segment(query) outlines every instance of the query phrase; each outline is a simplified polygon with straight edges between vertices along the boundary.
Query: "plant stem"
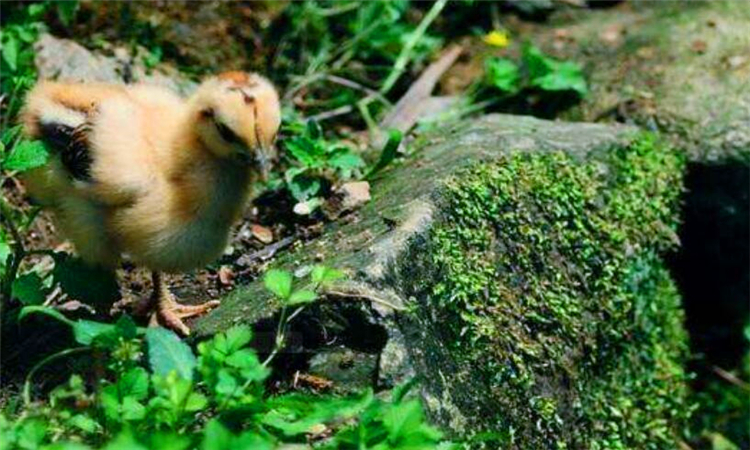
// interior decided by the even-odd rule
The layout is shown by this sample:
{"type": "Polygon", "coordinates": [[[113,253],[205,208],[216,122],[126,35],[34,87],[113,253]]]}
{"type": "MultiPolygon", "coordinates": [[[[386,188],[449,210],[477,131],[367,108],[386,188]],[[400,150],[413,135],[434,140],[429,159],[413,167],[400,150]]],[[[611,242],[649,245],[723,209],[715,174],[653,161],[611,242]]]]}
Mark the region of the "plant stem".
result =
{"type": "Polygon", "coordinates": [[[404,71],[414,49],[425,33],[430,24],[433,22],[447,3],[447,0],[436,1],[417,27],[411,34],[407,42],[402,49],[391,71],[380,89],[380,93],[384,95],[388,93],[398,80],[404,71]]]}
{"type": "Polygon", "coordinates": [[[92,347],[76,347],[74,348],[70,348],[48,356],[34,366],[29,373],[26,378],[24,385],[23,393],[24,403],[27,408],[31,404],[31,382],[33,377],[37,371],[52,361],[65,356],[90,350],[92,347]]]}
{"type": "Polygon", "coordinates": [[[0,218],[10,232],[14,241],[13,246],[14,249],[11,258],[11,262],[0,287],[0,292],[2,295],[3,300],[10,299],[12,285],[13,281],[16,277],[21,261],[26,255],[22,237],[18,230],[18,228],[14,222],[12,216],[13,211],[9,205],[0,197],[0,218]]]}

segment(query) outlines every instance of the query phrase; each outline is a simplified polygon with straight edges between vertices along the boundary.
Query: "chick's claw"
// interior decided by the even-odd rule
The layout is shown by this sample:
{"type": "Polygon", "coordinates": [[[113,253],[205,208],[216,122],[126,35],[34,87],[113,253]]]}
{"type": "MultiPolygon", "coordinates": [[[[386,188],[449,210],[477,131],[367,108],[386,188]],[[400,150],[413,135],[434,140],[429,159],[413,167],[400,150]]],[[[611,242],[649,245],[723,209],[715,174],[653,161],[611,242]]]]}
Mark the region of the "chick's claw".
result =
{"type": "Polygon", "coordinates": [[[181,335],[186,336],[190,335],[190,329],[184,324],[183,319],[203,315],[220,304],[219,300],[213,300],[197,305],[186,305],[176,302],[171,294],[163,297],[159,300],[156,309],[152,314],[149,323],[150,326],[162,326],[171,329],[181,335]]]}

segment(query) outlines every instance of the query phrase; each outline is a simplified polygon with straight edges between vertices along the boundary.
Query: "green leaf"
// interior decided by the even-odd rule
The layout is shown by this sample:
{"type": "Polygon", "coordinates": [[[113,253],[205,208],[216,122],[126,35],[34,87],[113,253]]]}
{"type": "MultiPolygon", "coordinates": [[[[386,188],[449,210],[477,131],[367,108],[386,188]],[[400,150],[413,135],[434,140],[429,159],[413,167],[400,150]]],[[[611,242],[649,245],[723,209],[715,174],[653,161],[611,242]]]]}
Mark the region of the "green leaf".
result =
{"type": "Polygon", "coordinates": [[[148,396],[149,381],[148,374],[144,368],[140,367],[134,367],[119,377],[116,384],[118,392],[121,398],[127,397],[131,397],[137,400],[143,400],[148,396]]]}
{"type": "Polygon", "coordinates": [[[106,334],[116,332],[116,326],[112,324],[108,324],[89,320],[78,320],[73,325],[74,336],[77,342],[83,345],[90,345],[98,338],[106,334]]]}
{"type": "Polygon", "coordinates": [[[76,15],[79,8],[79,0],[68,0],[66,1],[61,1],[55,2],[58,17],[64,26],[69,26],[72,22],[76,15]]]}
{"type": "Polygon", "coordinates": [[[226,361],[227,366],[239,369],[241,375],[245,381],[264,381],[270,374],[270,370],[261,364],[255,351],[248,348],[246,349],[242,349],[234,353],[227,358],[226,361]]]}
{"type": "Polygon", "coordinates": [[[93,433],[101,429],[101,425],[96,421],[90,417],[84,414],[76,414],[70,418],[67,422],[71,427],[77,428],[87,433],[93,433]]]}
{"type": "Polygon", "coordinates": [[[327,162],[328,166],[338,171],[341,178],[346,179],[351,178],[354,171],[364,166],[365,165],[364,160],[350,149],[342,147],[339,147],[332,151],[327,162]]]}
{"type": "Polygon", "coordinates": [[[307,124],[307,128],[306,130],[309,137],[313,140],[318,140],[323,138],[323,133],[322,129],[317,121],[313,120],[308,120],[307,124]]]}
{"type": "Polygon", "coordinates": [[[291,306],[305,304],[310,303],[316,300],[317,295],[314,291],[308,290],[298,290],[293,293],[286,302],[287,306],[291,306]]]}
{"type": "Polygon", "coordinates": [[[146,447],[138,442],[129,430],[125,430],[118,435],[104,447],[103,446],[102,450],[148,450],[146,447]]]}
{"type": "Polygon", "coordinates": [[[271,269],[264,275],[264,284],[267,289],[282,300],[287,300],[290,296],[292,292],[292,282],[293,284],[292,274],[286,271],[277,269],[271,269]]]}
{"type": "Polygon", "coordinates": [[[389,441],[397,441],[399,436],[417,428],[423,422],[423,415],[420,404],[417,400],[413,400],[404,403],[392,406],[383,416],[383,422],[389,433],[389,441]]]}
{"type": "Polygon", "coordinates": [[[47,433],[47,426],[41,419],[25,419],[19,427],[17,433],[18,444],[21,449],[35,449],[39,447],[45,438],[47,433]]]}
{"type": "Polygon", "coordinates": [[[398,149],[403,139],[403,135],[399,130],[393,129],[389,131],[389,138],[383,149],[377,162],[367,174],[366,178],[370,178],[377,173],[389,165],[398,155],[398,149]]]}
{"type": "Polygon", "coordinates": [[[149,449],[168,450],[186,450],[191,447],[192,442],[189,436],[182,434],[178,434],[175,432],[158,432],[150,436],[149,441],[149,449]]]}
{"type": "Polygon", "coordinates": [[[16,298],[24,305],[39,305],[44,303],[45,295],[43,281],[37,273],[33,272],[21,275],[12,282],[12,297],[16,298]]]}
{"type": "Polygon", "coordinates": [[[179,337],[172,331],[162,328],[149,328],[146,332],[146,341],[148,345],[148,354],[150,366],[153,373],[161,376],[167,376],[170,372],[175,371],[182,379],[191,380],[193,376],[193,372],[196,366],[196,359],[188,345],[181,341],[179,337]]]}
{"type": "Polygon", "coordinates": [[[61,289],[70,297],[93,306],[108,307],[119,298],[119,290],[116,277],[113,271],[100,267],[89,265],[79,258],[66,253],[58,252],[53,255],[55,266],[52,272],[54,281],[60,284],[61,289]]]}
{"type": "Polygon", "coordinates": [[[218,419],[211,419],[204,429],[204,437],[201,446],[201,450],[233,450],[233,443],[234,437],[230,431],[220,423],[218,419]]]}
{"type": "Polygon", "coordinates": [[[520,71],[517,65],[511,60],[504,58],[491,58],[486,61],[486,71],[488,82],[494,87],[504,92],[513,93],[519,89],[520,71]]]}
{"type": "Polygon", "coordinates": [[[9,156],[3,162],[3,168],[7,170],[12,170],[21,172],[29,170],[43,165],[47,162],[49,154],[44,145],[41,141],[34,141],[22,140],[15,146],[9,156]]]}
{"type": "Polygon", "coordinates": [[[522,57],[527,71],[530,78],[533,79],[546,75],[552,70],[551,66],[553,61],[542,53],[542,51],[537,47],[530,44],[525,44],[522,50],[522,57]]]}
{"type": "Polygon", "coordinates": [[[311,278],[313,283],[317,285],[325,285],[338,280],[344,278],[345,274],[340,270],[321,265],[316,265],[313,269],[311,273],[311,278]]]}
{"type": "Polygon", "coordinates": [[[252,336],[252,331],[250,327],[246,325],[235,325],[228,330],[225,334],[226,339],[227,353],[233,353],[250,343],[252,336]]]}
{"type": "Polygon", "coordinates": [[[124,398],[121,405],[119,413],[120,413],[122,420],[129,421],[138,421],[144,419],[146,415],[146,407],[134,398],[129,396],[124,398]]]}
{"type": "Polygon", "coordinates": [[[75,322],[67,318],[63,314],[56,310],[50,307],[38,305],[34,305],[32,306],[27,306],[23,307],[19,313],[18,318],[19,322],[29,315],[32,314],[42,314],[47,315],[60,321],[72,327],[75,326],[75,322]]]}
{"type": "Polygon", "coordinates": [[[580,66],[572,62],[562,62],[555,64],[553,71],[546,75],[531,80],[531,85],[538,87],[546,91],[574,91],[583,96],[588,92],[587,85],[580,66]]]}
{"type": "Polygon", "coordinates": [[[325,158],[325,149],[316,142],[304,137],[295,137],[285,141],[284,146],[288,153],[301,164],[306,167],[320,167],[325,158]]]}
{"type": "Polygon", "coordinates": [[[11,34],[9,38],[4,42],[2,44],[2,55],[3,59],[11,70],[13,72],[17,71],[17,66],[20,43],[18,39],[13,35],[11,34]]]}
{"type": "Polygon", "coordinates": [[[297,172],[296,168],[292,168],[286,171],[287,185],[289,187],[289,191],[296,200],[303,201],[315,196],[320,190],[321,185],[320,182],[317,178],[309,177],[301,174],[297,175],[293,173],[297,172]]]}
{"type": "Polygon", "coordinates": [[[523,57],[530,79],[530,85],[546,91],[573,91],[582,96],[586,94],[588,90],[586,81],[581,68],[578,64],[570,61],[558,61],[543,54],[540,49],[532,45],[526,45],[523,50],[523,57]]]}

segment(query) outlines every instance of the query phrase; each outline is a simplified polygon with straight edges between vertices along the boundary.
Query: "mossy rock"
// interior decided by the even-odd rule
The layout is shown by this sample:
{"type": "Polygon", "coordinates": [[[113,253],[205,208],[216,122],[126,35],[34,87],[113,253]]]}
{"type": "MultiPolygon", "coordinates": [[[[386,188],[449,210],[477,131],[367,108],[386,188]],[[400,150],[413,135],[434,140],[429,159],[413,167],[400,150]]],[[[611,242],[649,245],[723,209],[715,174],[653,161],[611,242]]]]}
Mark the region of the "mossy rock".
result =
{"type": "Polygon", "coordinates": [[[568,119],[591,121],[630,121],[673,137],[676,145],[686,151],[692,161],[707,162],[724,162],[728,160],[740,160],[750,164],[750,12],[745,2],[729,1],[704,2],[628,2],[610,9],[560,14],[554,18],[550,26],[536,30],[534,41],[554,55],[582,63],[589,79],[590,91],[580,106],[565,114],[568,119]]]}
{"type": "MultiPolygon", "coordinates": [[[[411,156],[373,183],[373,200],[347,222],[331,223],[321,237],[280,255],[271,265],[303,273],[317,261],[345,270],[350,278],[333,289],[329,298],[311,309],[296,330],[294,357],[308,358],[326,347],[309,329],[334,317],[351,317],[334,346],[349,345],[361,352],[379,352],[379,372],[371,375],[373,380],[397,381],[412,371],[420,382],[422,399],[432,418],[459,437],[490,448],[654,448],[674,448],[691,408],[685,401],[685,375],[681,365],[687,349],[679,297],[659,255],[676,245],[676,209],[682,186],[683,160],[679,154],[629,127],[544,121],[523,116],[491,115],[427,134],[408,145],[411,156]]],[[[270,329],[277,307],[258,282],[235,289],[214,312],[194,325],[199,334],[213,333],[237,322],[256,323],[262,329],[270,329]]]]}

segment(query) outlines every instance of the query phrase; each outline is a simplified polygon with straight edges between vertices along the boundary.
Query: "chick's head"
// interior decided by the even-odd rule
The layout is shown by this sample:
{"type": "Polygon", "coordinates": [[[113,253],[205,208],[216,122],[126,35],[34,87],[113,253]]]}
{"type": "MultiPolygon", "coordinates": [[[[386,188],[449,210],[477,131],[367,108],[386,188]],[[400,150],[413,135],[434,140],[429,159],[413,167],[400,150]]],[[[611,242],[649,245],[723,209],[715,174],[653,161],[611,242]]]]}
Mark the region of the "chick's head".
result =
{"type": "Polygon", "coordinates": [[[272,84],[266,79],[257,74],[241,72],[227,72],[208,79],[201,84],[192,99],[195,114],[197,114],[197,129],[199,137],[206,147],[218,157],[235,159],[241,163],[256,166],[264,177],[268,174],[275,155],[274,142],[280,125],[281,117],[280,105],[278,95],[272,84]]]}

